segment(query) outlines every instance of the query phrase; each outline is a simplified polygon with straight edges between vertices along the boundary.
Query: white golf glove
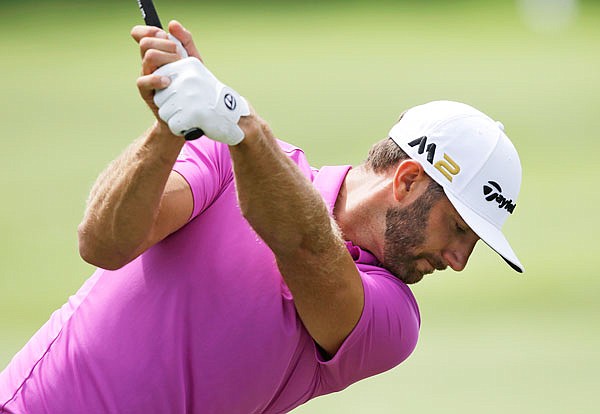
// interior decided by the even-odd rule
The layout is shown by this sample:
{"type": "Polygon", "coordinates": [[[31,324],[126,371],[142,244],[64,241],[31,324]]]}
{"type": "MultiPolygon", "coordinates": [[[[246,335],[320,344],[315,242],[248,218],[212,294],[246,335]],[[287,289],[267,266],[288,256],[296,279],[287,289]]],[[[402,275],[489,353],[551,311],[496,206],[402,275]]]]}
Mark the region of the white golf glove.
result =
{"type": "Polygon", "coordinates": [[[241,116],[248,116],[250,112],[247,101],[235,91],[222,83],[196,58],[189,57],[160,67],[154,74],[169,77],[172,81],[167,88],[155,91],[154,101],[158,108],[160,118],[169,125],[170,130],[176,135],[183,135],[189,140],[205,135],[212,139],[234,146],[243,140],[244,134],[237,124],[241,116]]]}

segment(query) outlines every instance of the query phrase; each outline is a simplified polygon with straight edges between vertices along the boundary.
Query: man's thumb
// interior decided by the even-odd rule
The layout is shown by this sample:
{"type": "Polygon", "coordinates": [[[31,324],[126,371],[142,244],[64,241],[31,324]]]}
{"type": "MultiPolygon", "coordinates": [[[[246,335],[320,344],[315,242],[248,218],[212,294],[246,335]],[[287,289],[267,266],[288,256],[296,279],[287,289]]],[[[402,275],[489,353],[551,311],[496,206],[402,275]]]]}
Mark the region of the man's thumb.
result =
{"type": "Polygon", "coordinates": [[[195,57],[203,61],[198,50],[195,45],[193,39],[192,34],[186,29],[176,20],[170,21],[168,26],[169,32],[178,39],[186,50],[189,56],[195,57]]]}

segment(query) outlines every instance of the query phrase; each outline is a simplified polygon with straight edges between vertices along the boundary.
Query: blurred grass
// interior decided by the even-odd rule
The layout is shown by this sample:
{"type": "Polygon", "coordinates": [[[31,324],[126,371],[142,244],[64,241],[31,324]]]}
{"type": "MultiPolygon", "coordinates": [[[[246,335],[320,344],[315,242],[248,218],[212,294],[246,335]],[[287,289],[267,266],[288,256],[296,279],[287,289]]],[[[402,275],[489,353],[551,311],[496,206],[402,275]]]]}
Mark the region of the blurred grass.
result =
{"type": "MultiPolygon", "coordinates": [[[[163,23],[176,16],[193,31],[206,61],[219,77],[245,94],[281,137],[303,147],[314,165],[361,162],[372,142],[385,136],[402,109],[433,99],[450,99],[468,102],[502,121],[520,153],[524,171],[522,194],[505,230],[528,271],[523,277],[512,273],[485,245],[478,246],[469,266],[461,275],[445,271],[414,287],[423,315],[422,335],[417,351],[405,364],[388,373],[352,386],[348,392],[321,398],[298,409],[297,413],[422,412],[502,413],[506,412],[589,413],[598,405],[596,374],[600,369],[598,316],[600,285],[597,269],[599,221],[596,211],[600,196],[596,188],[600,170],[597,160],[600,98],[600,5],[584,1],[575,25],[561,32],[541,34],[527,29],[512,2],[364,2],[205,4],[156,1],[163,23]]],[[[137,95],[138,52],[127,32],[141,20],[133,1],[123,3],[2,3],[3,24],[0,30],[2,93],[0,100],[0,177],[3,195],[0,210],[0,365],[4,366],[33,333],[81,284],[93,269],[78,258],[75,230],[82,214],[88,190],[99,172],[152,121],[137,95]]]]}

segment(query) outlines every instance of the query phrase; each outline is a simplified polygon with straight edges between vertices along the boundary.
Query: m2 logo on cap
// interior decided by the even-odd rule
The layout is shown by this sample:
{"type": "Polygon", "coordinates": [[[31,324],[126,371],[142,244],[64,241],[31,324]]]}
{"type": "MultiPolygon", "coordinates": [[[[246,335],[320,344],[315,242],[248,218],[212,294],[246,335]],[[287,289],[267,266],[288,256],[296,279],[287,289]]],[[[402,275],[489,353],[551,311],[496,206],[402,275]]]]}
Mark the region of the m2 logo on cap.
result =
{"type": "Polygon", "coordinates": [[[445,178],[452,182],[454,176],[460,172],[460,167],[448,154],[444,153],[443,159],[433,163],[436,149],[436,143],[431,143],[427,144],[427,136],[423,136],[408,143],[409,147],[414,147],[418,145],[418,154],[428,153],[427,154],[426,160],[443,174],[445,178]]]}
{"type": "Polygon", "coordinates": [[[489,180],[487,184],[483,185],[483,193],[486,197],[484,198],[488,201],[494,201],[498,203],[498,207],[506,209],[510,214],[512,214],[517,204],[514,204],[512,199],[508,199],[501,194],[502,190],[499,184],[494,181],[489,180]]]}

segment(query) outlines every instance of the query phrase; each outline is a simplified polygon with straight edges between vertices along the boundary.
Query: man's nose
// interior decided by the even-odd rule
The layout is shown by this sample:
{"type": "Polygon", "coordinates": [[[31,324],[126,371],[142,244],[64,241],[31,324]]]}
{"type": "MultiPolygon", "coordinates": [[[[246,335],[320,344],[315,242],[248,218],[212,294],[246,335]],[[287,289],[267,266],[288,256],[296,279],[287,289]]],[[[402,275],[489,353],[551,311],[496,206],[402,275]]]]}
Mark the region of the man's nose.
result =
{"type": "Polygon", "coordinates": [[[476,243],[476,240],[472,242],[470,241],[468,242],[464,241],[460,243],[456,243],[446,249],[442,253],[442,257],[451,268],[456,271],[462,271],[466,266],[469,258],[473,250],[476,243]]]}

